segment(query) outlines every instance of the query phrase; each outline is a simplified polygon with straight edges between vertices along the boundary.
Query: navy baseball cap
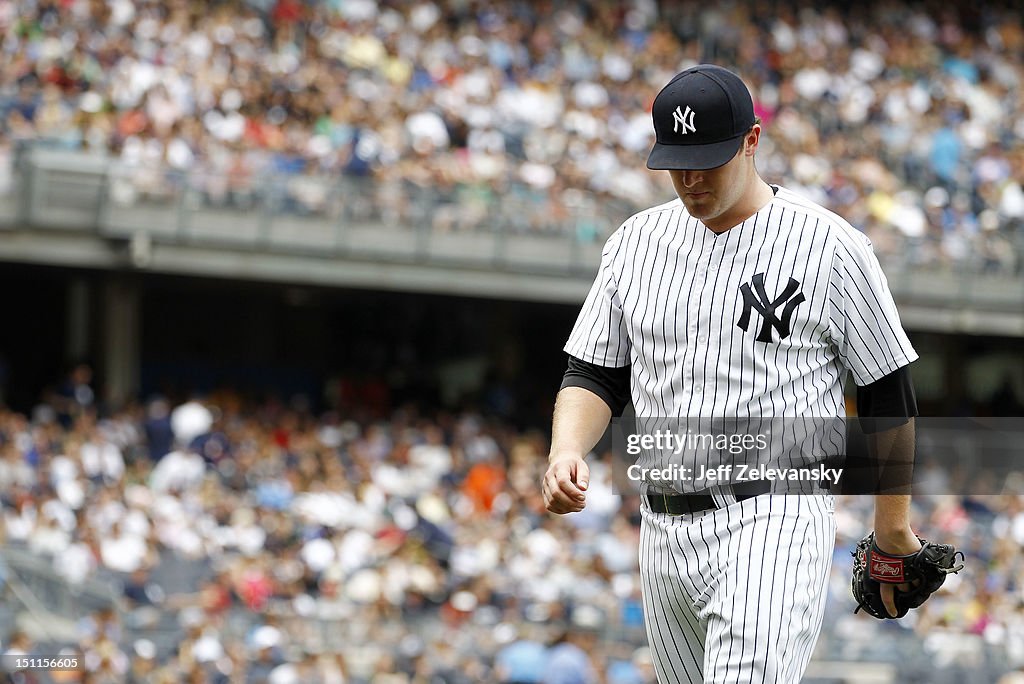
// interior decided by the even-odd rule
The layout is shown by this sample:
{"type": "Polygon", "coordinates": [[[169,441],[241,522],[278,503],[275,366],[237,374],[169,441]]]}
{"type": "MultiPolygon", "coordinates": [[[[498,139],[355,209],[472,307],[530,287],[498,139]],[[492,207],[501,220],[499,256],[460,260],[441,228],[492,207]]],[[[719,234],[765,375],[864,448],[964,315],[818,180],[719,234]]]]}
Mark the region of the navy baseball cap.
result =
{"type": "Polygon", "coordinates": [[[656,141],[647,161],[647,167],[651,169],[705,170],[715,168],[729,162],[739,149],[744,135],[756,123],[750,91],[736,74],[720,66],[702,64],[690,68],[676,75],[659,93],[654,101],[652,114],[656,137],[656,141]]]}

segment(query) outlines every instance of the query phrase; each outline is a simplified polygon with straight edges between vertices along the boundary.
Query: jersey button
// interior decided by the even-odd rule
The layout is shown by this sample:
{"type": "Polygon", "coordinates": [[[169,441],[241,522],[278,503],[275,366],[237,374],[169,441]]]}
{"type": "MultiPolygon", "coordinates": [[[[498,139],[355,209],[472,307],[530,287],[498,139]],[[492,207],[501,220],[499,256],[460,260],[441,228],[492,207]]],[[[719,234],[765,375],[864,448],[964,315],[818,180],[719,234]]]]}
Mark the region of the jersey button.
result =
{"type": "Polygon", "coordinates": [[[693,389],[693,391],[698,393],[702,391],[702,389],[703,389],[701,385],[695,385],[693,389]]]}
{"type": "Polygon", "coordinates": [[[708,269],[710,271],[715,271],[718,269],[718,265],[713,263],[709,264],[708,269]]]}

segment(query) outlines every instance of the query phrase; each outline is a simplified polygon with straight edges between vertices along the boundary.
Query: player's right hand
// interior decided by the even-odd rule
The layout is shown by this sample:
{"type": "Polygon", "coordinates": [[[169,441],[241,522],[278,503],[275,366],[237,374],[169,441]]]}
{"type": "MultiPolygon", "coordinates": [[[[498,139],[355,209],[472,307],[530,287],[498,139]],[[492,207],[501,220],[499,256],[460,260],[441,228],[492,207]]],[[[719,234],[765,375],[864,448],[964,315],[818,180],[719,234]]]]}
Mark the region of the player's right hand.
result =
{"type": "Polygon", "coordinates": [[[553,457],[549,462],[549,466],[543,478],[542,489],[547,510],[553,513],[562,514],[581,511],[585,506],[585,493],[589,485],[589,467],[582,456],[572,455],[571,456],[553,457]]]}

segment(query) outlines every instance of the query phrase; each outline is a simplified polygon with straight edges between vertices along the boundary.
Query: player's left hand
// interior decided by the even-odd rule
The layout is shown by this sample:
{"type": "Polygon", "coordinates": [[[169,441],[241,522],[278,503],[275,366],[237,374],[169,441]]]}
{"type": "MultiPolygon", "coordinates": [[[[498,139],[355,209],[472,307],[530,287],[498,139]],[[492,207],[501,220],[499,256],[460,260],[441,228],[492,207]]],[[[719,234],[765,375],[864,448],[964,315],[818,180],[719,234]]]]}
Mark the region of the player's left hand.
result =
{"type": "MultiPolygon", "coordinates": [[[[887,533],[875,530],[875,541],[879,549],[889,554],[903,556],[912,554],[920,550],[922,546],[921,542],[909,526],[896,531],[887,533]]],[[[881,598],[887,612],[891,617],[895,617],[899,614],[895,604],[895,589],[905,592],[910,590],[911,584],[907,583],[895,584],[883,584],[879,585],[881,598]]]]}
{"type": "Polygon", "coordinates": [[[859,542],[853,553],[854,563],[851,587],[858,606],[856,612],[862,609],[877,619],[902,618],[910,610],[921,606],[944,582],[946,577],[963,569],[963,554],[950,545],[929,542],[916,536],[909,528],[905,533],[901,530],[871,533],[859,542]]]}

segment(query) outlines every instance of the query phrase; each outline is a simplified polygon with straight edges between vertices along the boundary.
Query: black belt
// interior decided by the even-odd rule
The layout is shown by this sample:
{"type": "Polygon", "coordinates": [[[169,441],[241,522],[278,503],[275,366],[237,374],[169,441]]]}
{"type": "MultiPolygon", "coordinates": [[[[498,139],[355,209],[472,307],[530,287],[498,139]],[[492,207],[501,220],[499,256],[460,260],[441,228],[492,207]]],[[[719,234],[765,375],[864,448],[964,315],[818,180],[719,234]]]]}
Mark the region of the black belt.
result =
{"type": "MultiPolygon", "coordinates": [[[[648,494],[644,496],[653,512],[674,515],[693,514],[713,509],[717,507],[712,495],[697,493],[693,494],[648,494]]],[[[734,485],[733,488],[737,501],[743,501],[770,491],[770,485],[766,482],[757,481],[734,485]]]]}

